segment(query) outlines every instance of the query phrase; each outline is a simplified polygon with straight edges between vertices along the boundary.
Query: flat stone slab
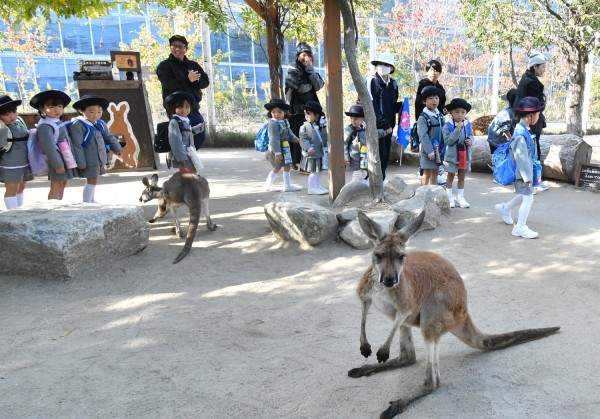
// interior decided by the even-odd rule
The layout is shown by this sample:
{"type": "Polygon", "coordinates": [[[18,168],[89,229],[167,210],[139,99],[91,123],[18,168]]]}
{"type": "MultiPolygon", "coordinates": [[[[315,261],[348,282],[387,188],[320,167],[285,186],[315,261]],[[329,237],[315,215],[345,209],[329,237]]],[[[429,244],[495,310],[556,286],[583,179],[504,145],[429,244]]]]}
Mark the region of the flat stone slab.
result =
{"type": "Polygon", "coordinates": [[[144,249],[148,243],[150,229],[141,207],[129,205],[79,204],[65,204],[58,201],[49,201],[0,212],[0,273],[15,275],[30,275],[42,277],[72,277],[78,273],[134,254],[144,249]]]}

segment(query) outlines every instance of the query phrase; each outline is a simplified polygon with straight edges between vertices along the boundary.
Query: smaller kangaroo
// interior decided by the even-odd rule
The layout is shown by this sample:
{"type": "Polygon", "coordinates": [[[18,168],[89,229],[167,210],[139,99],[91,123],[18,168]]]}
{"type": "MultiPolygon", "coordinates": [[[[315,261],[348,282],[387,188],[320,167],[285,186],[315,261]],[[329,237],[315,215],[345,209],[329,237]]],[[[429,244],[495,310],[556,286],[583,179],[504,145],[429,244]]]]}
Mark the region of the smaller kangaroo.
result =
{"type": "Polygon", "coordinates": [[[158,175],[154,174],[149,181],[145,176],[142,181],[146,187],[139,198],[140,202],[144,203],[156,198],[159,200],[157,211],[154,216],[149,222],[153,223],[159,218],[163,218],[170,209],[173,216],[175,225],[174,231],[180,238],[184,238],[176,212],[181,205],[188,205],[190,216],[186,241],[183,249],[174,260],[174,264],[182,260],[189,252],[194,241],[202,209],[205,215],[207,228],[212,231],[216,230],[218,226],[210,221],[209,200],[210,191],[208,182],[204,177],[189,173],[184,174],[177,172],[160,187],[157,186],[158,175]]]}
{"type": "Polygon", "coordinates": [[[362,312],[360,332],[360,352],[366,358],[372,354],[365,332],[366,320],[369,308],[373,302],[377,309],[395,322],[386,340],[376,353],[378,364],[368,364],[347,371],[349,376],[355,378],[414,364],[416,360],[415,350],[412,339],[411,327],[419,327],[423,336],[426,352],[426,377],[423,387],[404,398],[390,402],[388,409],[381,413],[380,418],[391,418],[400,413],[414,401],[431,393],[440,386],[439,357],[439,339],[449,331],[470,347],[483,350],[501,349],[547,336],[558,331],[560,327],[521,330],[493,335],[481,333],[473,323],[467,310],[467,293],[461,276],[450,262],[437,254],[426,251],[406,251],[407,240],[420,228],[425,216],[425,212],[402,228],[396,223],[393,232],[386,234],[381,227],[360,211],[359,220],[362,230],[375,244],[370,265],[358,283],[357,294],[362,303],[362,312]],[[400,355],[388,363],[390,345],[397,329],[400,329],[400,355]]]}

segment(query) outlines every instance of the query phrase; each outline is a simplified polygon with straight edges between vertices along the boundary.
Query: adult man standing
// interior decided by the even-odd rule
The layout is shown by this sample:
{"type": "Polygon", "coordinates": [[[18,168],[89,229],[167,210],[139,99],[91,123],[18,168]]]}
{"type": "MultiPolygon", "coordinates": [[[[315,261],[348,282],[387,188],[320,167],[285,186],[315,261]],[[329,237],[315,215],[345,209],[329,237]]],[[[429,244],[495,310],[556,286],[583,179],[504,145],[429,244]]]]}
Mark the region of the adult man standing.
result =
{"type": "MultiPolygon", "coordinates": [[[[294,134],[298,137],[300,128],[305,121],[304,110],[304,105],[309,101],[320,103],[316,92],[324,86],[324,82],[321,76],[314,68],[314,56],[311,46],[305,42],[299,42],[297,46],[296,58],[295,63],[288,66],[285,82],[285,91],[286,99],[290,106],[290,126],[294,134]]],[[[301,149],[299,144],[292,143],[291,147],[293,167],[299,164],[302,158],[301,149]]]]}
{"type": "MultiPolygon", "coordinates": [[[[172,93],[179,91],[185,92],[191,94],[195,99],[191,111],[189,115],[190,125],[195,126],[205,121],[199,111],[199,103],[202,98],[202,94],[201,89],[209,87],[209,79],[207,74],[197,62],[188,59],[186,55],[188,48],[188,41],[183,35],[174,35],[169,40],[171,53],[167,59],[159,63],[156,72],[162,87],[162,94],[163,100],[172,93]]],[[[201,133],[194,135],[194,143],[197,150],[204,144],[205,138],[205,130],[201,133]]],[[[168,108],[166,113],[169,114],[168,108]]]]}

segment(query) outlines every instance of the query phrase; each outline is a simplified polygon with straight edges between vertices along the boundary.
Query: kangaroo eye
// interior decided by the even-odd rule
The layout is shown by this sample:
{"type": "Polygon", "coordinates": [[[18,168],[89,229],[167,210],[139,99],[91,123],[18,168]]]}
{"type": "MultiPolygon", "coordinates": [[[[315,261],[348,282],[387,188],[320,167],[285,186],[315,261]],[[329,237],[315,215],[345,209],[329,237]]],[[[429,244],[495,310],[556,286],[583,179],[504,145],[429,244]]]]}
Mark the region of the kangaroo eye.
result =
{"type": "Polygon", "coordinates": [[[399,255],[398,259],[400,262],[404,262],[405,258],[405,255],[399,255]]]}
{"type": "Polygon", "coordinates": [[[376,257],[377,261],[382,261],[384,257],[385,256],[381,253],[375,253],[374,256],[376,257]]]}

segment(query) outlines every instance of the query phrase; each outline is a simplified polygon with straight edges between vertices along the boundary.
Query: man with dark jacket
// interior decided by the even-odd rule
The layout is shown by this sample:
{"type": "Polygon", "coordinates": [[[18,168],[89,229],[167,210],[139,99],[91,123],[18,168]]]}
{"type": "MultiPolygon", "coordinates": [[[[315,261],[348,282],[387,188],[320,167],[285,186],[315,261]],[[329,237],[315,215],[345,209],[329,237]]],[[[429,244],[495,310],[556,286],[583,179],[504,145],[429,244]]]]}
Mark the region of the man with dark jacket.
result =
{"type": "MultiPolygon", "coordinates": [[[[209,87],[209,79],[207,74],[197,62],[189,60],[186,56],[188,45],[188,41],[184,36],[178,35],[174,35],[169,40],[171,53],[167,59],[159,63],[156,72],[162,87],[162,94],[163,100],[172,93],[179,91],[185,92],[190,94],[195,98],[195,102],[191,104],[192,108],[189,117],[191,126],[195,126],[205,121],[199,111],[199,103],[202,98],[202,94],[201,89],[209,87]]],[[[199,134],[194,135],[194,141],[196,149],[199,149],[203,144],[205,140],[205,130],[199,134]]],[[[169,111],[167,108],[167,113],[169,116],[169,111]]]]}
{"type": "MultiPolygon", "coordinates": [[[[299,42],[297,46],[296,58],[295,63],[288,66],[285,82],[285,91],[286,99],[290,106],[290,126],[294,134],[298,137],[300,128],[305,121],[304,110],[304,105],[309,101],[320,103],[316,92],[324,86],[324,82],[321,76],[314,68],[314,58],[312,48],[305,42],[299,42]]],[[[302,158],[300,145],[293,143],[291,147],[293,165],[299,164],[302,158]]]]}

